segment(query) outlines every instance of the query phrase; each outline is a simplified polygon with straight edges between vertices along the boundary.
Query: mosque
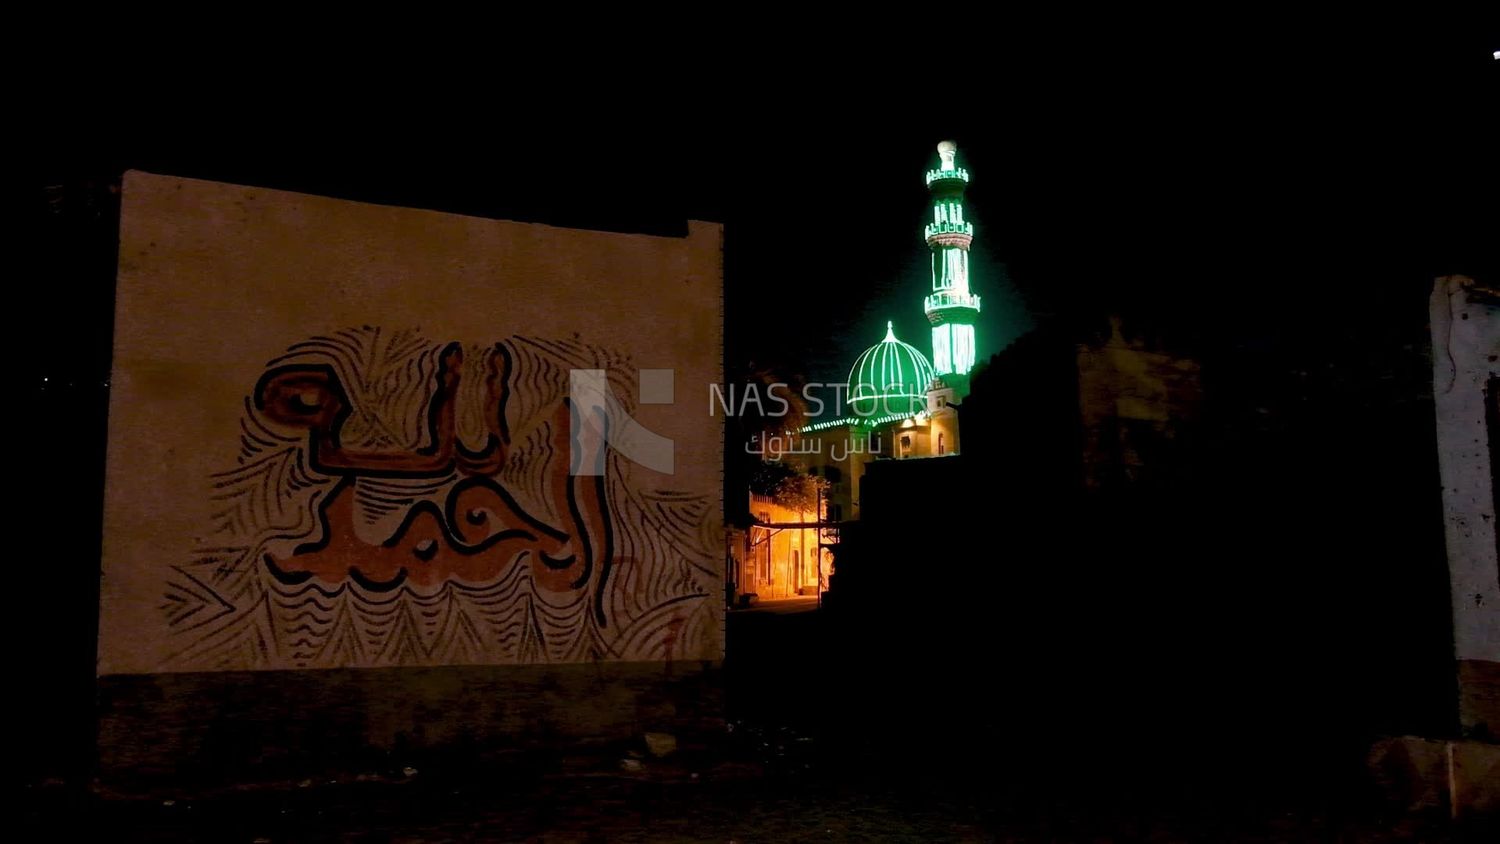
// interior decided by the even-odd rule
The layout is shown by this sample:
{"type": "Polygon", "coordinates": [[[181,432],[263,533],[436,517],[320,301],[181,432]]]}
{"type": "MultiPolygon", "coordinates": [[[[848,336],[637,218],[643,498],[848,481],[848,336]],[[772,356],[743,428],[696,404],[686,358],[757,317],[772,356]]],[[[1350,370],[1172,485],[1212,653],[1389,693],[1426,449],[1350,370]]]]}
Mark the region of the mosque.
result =
{"type": "Polygon", "coordinates": [[[733,592],[765,598],[817,593],[825,589],[833,560],[827,547],[838,540],[836,524],[860,518],[859,486],[867,465],[874,460],[947,457],[961,450],[957,406],[968,394],[970,373],[979,357],[975,328],[982,300],[971,291],[969,252],[975,229],[964,215],[964,193],[971,176],[959,163],[956,144],[946,140],[938,145],[938,166],[924,174],[931,198],[931,216],[922,235],[931,252],[931,290],[922,301],[931,329],[931,359],[915,346],[898,338],[890,321],[883,339],[860,354],[849,371],[846,390],[835,418],[813,420],[787,439],[783,450],[767,456],[784,461],[823,481],[817,501],[810,506],[785,506],[766,496],[751,495],[751,513],[756,523],[744,537],[743,558],[731,566],[733,592]]]}

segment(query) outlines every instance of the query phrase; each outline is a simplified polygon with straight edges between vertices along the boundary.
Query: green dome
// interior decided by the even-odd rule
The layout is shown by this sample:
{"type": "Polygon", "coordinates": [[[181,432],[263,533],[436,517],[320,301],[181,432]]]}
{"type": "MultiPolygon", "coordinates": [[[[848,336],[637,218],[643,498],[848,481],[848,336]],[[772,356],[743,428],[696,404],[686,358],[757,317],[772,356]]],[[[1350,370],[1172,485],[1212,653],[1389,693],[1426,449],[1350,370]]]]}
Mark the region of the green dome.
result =
{"type": "Polygon", "coordinates": [[[853,414],[866,417],[915,414],[925,410],[927,388],[935,376],[933,368],[921,351],[895,337],[892,324],[888,322],[888,331],[885,339],[861,354],[850,371],[848,403],[853,414]]]}

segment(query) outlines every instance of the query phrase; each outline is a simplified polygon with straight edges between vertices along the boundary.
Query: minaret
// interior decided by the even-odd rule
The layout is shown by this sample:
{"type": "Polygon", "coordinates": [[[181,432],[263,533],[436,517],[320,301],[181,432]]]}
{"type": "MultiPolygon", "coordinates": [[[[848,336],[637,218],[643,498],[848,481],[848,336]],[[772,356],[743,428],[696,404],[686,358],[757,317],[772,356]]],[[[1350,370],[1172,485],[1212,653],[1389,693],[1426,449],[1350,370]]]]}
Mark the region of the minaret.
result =
{"type": "Polygon", "coordinates": [[[960,398],[966,394],[968,375],[977,360],[975,325],[980,308],[980,297],[970,292],[969,250],[973,237],[973,224],[965,219],[963,204],[964,190],[970,178],[968,171],[956,165],[957,145],[945,140],[937,148],[940,158],[940,168],[926,172],[926,182],[932,197],[932,220],[925,228],[925,239],[931,250],[932,293],[924,299],[924,309],[932,326],[932,364],[938,377],[948,383],[960,398]]]}

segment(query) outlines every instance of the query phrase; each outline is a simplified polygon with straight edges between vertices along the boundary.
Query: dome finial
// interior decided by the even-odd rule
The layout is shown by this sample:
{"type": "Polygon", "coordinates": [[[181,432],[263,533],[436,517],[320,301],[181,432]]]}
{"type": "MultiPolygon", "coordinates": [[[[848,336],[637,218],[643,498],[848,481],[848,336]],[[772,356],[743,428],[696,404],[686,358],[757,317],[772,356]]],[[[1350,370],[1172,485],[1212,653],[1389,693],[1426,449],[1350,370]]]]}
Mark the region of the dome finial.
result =
{"type": "Polygon", "coordinates": [[[893,321],[888,321],[888,330],[885,338],[885,342],[896,342],[897,338],[894,334],[893,325],[893,321]]]}
{"type": "Polygon", "coordinates": [[[957,149],[957,145],[951,140],[946,140],[941,142],[937,146],[941,163],[940,170],[949,171],[955,170],[955,157],[957,149]]]}

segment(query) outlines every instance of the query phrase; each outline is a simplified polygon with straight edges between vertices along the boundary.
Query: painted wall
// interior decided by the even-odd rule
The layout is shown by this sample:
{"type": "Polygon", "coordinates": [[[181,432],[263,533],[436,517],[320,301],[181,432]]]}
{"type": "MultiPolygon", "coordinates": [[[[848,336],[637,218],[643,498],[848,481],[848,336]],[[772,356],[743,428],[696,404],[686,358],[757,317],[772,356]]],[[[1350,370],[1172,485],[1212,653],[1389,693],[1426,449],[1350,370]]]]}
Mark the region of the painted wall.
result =
{"type": "Polygon", "coordinates": [[[384,206],[132,172],[124,182],[109,436],[98,674],[198,671],[721,659],[723,650],[722,422],[674,400],[721,379],[721,229],[693,222],[685,239],[580,231],[384,206]],[[649,468],[604,443],[629,420],[672,441],[672,466],[649,468]],[[572,370],[603,370],[618,407],[596,416],[568,396],[572,370]],[[570,473],[570,459],[593,471],[570,473]]]}
{"type": "Polygon", "coordinates": [[[1455,655],[1459,663],[1460,717],[1465,729],[1493,739],[1500,735],[1500,567],[1497,562],[1495,471],[1491,449],[1500,420],[1495,389],[1500,370],[1500,291],[1480,289],[1472,280],[1458,276],[1437,279],[1430,302],[1438,449],[1453,612],[1455,655]]]}

